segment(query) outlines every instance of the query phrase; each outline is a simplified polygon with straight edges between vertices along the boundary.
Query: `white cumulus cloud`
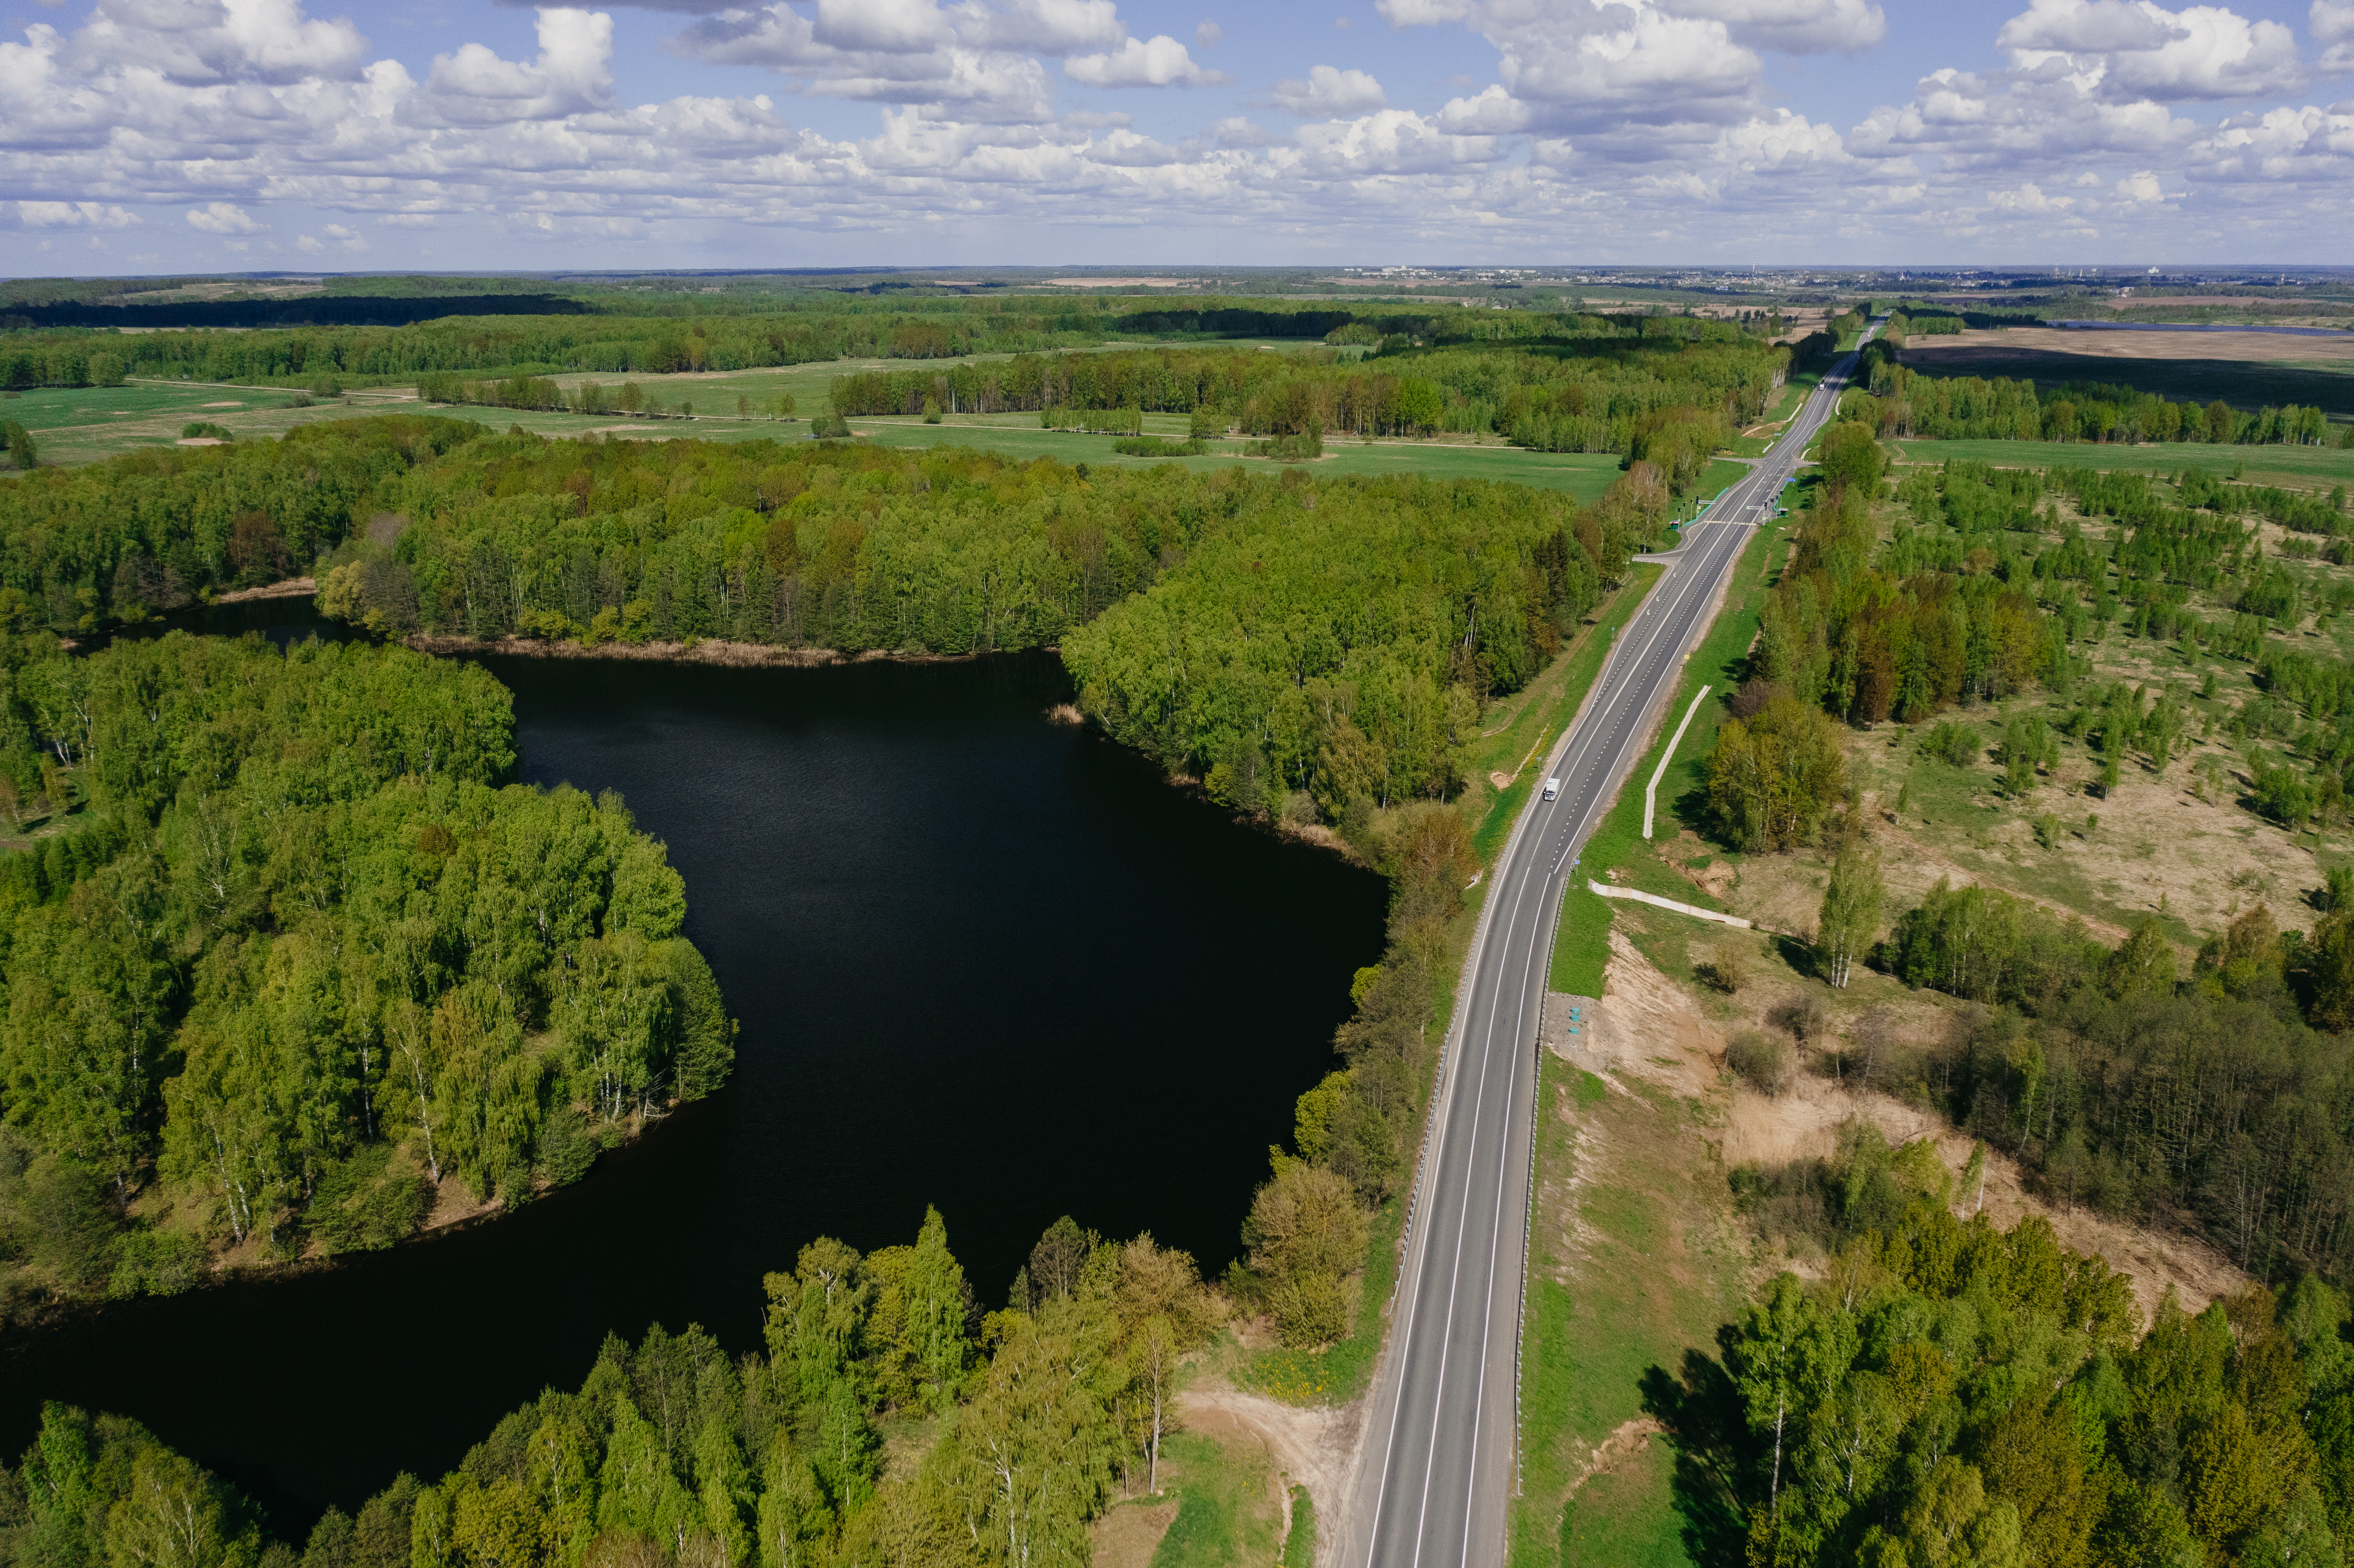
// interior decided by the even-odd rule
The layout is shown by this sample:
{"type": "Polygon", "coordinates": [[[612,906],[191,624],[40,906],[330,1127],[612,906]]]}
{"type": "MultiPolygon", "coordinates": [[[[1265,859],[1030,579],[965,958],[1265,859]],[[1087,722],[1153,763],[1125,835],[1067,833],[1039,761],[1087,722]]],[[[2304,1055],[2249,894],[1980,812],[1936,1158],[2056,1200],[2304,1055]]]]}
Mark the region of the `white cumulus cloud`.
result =
{"type": "Polygon", "coordinates": [[[1148,41],[1129,37],[1119,50],[1074,57],[1066,60],[1063,70],[1073,79],[1091,86],[1108,88],[1219,85],[1233,79],[1193,62],[1185,46],[1166,35],[1157,35],[1148,41]]]}
{"type": "Polygon", "coordinates": [[[1310,171],[1328,176],[1453,171],[1464,164],[1487,163],[1497,154],[1492,138],[1454,135],[1413,111],[1386,110],[1347,122],[1331,122],[1302,127],[1298,136],[1303,164],[1310,171]]]}
{"type": "Polygon", "coordinates": [[[1271,93],[1275,106],[1293,114],[1311,118],[1344,118],[1387,107],[1387,98],[1378,80],[1364,71],[1320,64],[1311,68],[1306,79],[1280,80],[1271,93]]]}
{"type": "MultiPolygon", "coordinates": [[[[1378,0],[1378,10],[1395,26],[1459,24],[1479,32],[1498,48],[1500,86],[1522,109],[1521,122],[1532,129],[1564,133],[1606,132],[1622,134],[1634,126],[1734,122],[1755,112],[1762,63],[1723,18],[1672,10],[1660,0],[1378,0]]],[[[1502,118],[1490,107],[1485,117],[1492,123],[1502,118]]]]}
{"type": "Polygon", "coordinates": [[[19,225],[27,228],[121,228],[140,223],[142,218],[120,206],[89,201],[59,201],[25,200],[15,203],[19,225]]]}
{"type": "Polygon", "coordinates": [[[2308,12],[2307,27],[2314,39],[2326,47],[2319,63],[2322,70],[2331,73],[2354,73],[2354,0],[2314,0],[2308,12]]]}
{"type": "Polygon", "coordinates": [[[1059,43],[1103,26],[1098,13],[1048,5],[1023,11],[991,12],[976,5],[961,7],[953,18],[925,0],[900,0],[866,17],[850,15],[856,7],[821,8],[814,20],[779,0],[754,10],[734,10],[697,22],[668,41],[673,51],[707,63],[766,67],[788,77],[799,91],[890,104],[924,106],[937,111],[1002,122],[1036,122],[1052,117],[1053,85],[1041,61],[1022,50],[982,46],[980,40],[1044,30],[1059,43]]]}
{"type": "Polygon", "coordinates": [[[931,0],[818,0],[812,32],[816,41],[834,49],[914,52],[931,48],[948,41],[950,32],[949,20],[931,0]]]}
{"type": "Polygon", "coordinates": [[[2019,69],[2050,79],[2064,79],[2081,90],[2111,101],[2150,101],[2170,102],[2262,95],[2296,90],[2305,76],[2293,34],[2278,22],[2250,20],[2221,6],[2194,5],[2171,13],[2149,0],[2033,0],[2030,10],[2007,21],[1996,40],[2019,69]]]}
{"type": "Polygon", "coordinates": [[[268,226],[258,221],[241,208],[228,202],[213,201],[201,207],[191,209],[185,214],[187,224],[200,231],[218,235],[248,235],[264,231],[268,226]]]}
{"type": "Polygon", "coordinates": [[[368,42],[347,19],[316,20],[304,16],[299,0],[99,0],[76,38],[75,60],[83,69],[130,67],[150,70],[175,83],[192,86],[239,82],[284,84],[346,73],[363,60],[368,42]]]}
{"type": "Polygon", "coordinates": [[[1119,47],[1128,37],[1113,0],[1013,0],[996,12],[976,3],[961,5],[953,13],[958,38],[970,46],[1006,49],[1025,49],[1057,56],[1086,50],[1103,50],[1119,47]]]}
{"type": "Polygon", "coordinates": [[[1749,48],[1802,54],[1861,51],[1882,42],[1887,32],[1883,7],[1868,0],[1667,0],[1667,8],[1681,16],[1714,19],[1725,24],[1734,40],[1749,48]]]}
{"type": "MultiPolygon", "coordinates": [[[[2179,252],[2175,238],[2289,257],[2354,252],[2354,105],[2299,106],[2301,37],[2224,5],[2128,0],[2016,0],[1931,71],[1851,126],[1824,123],[1808,76],[1767,65],[1772,57],[1867,48],[1909,12],[1875,0],[1379,0],[1391,25],[1458,29],[1430,70],[1456,96],[1436,111],[1392,108],[1365,56],[1344,52],[1291,79],[1239,48],[1221,55],[1291,132],[1273,132],[1224,101],[1172,99],[1142,128],[1125,113],[1065,109],[1076,88],[1207,86],[1225,80],[1170,36],[1133,37],[1113,0],[654,0],[680,16],[665,43],[691,79],[699,63],[766,72],[769,93],[726,87],[634,102],[608,13],[578,5],[538,8],[535,47],[512,58],[458,30],[414,68],[375,53],[350,23],[311,16],[301,0],[90,0],[0,45],[0,225],[57,256],[146,220],[260,254],[327,259],[380,249],[432,265],[472,265],[483,241],[668,263],[704,238],[777,228],[903,252],[910,237],[1224,228],[1359,255],[1404,244],[1436,251],[1735,259],[1876,247],[1971,260],[2052,254],[2054,244],[2179,252]],[[874,104],[872,133],[796,125],[797,97],[874,104]],[[1464,75],[1463,47],[1492,48],[1490,69],[1464,75]]],[[[2354,49],[2354,0],[2296,0],[2317,56],[2354,49]]],[[[1207,50],[1224,36],[1205,18],[1188,41],[1207,50]]],[[[1360,33],[1325,36],[1333,50],[1356,50],[1360,33]]]]}
{"type": "Polygon", "coordinates": [[[453,53],[435,58],[423,94],[423,111],[446,123],[489,125],[552,118],[605,108],[611,99],[612,22],[608,14],[573,8],[542,7],[537,12],[538,58],[529,62],[507,61],[481,44],[468,43],[453,53]]]}

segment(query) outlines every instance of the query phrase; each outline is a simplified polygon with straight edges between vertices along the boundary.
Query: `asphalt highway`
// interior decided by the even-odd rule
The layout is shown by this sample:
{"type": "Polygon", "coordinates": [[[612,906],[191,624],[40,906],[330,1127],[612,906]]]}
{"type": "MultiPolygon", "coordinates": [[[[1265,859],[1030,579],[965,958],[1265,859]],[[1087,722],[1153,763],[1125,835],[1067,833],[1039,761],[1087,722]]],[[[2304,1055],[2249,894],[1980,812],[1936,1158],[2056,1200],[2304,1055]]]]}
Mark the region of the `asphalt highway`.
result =
{"type": "Polygon", "coordinates": [[[1581,846],[1644,747],[1657,712],[1715,611],[1722,588],[1755,526],[1769,518],[1807,444],[1831,415],[1855,362],[1852,354],[1838,361],[1770,451],[1685,530],[1680,549],[1656,557],[1670,567],[1621,633],[1579,717],[1548,757],[1543,775],[1564,781],[1554,801],[1534,791],[1499,859],[1467,967],[1418,1177],[1395,1303],[1337,1555],[1346,1568],[1500,1568],[1505,1558],[1507,1510],[1517,1482],[1519,1327],[1532,1163],[1538,1028],[1555,921],[1581,846]]]}

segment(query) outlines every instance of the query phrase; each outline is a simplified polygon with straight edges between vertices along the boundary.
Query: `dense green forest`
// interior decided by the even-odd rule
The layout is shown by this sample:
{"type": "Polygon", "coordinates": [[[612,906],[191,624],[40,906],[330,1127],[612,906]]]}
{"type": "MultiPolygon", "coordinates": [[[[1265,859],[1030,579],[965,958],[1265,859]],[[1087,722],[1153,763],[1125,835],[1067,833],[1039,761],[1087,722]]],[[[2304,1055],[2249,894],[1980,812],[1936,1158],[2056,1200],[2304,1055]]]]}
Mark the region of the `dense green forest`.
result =
{"type": "Polygon", "coordinates": [[[2137,1221],[2194,1223],[2240,1265],[2260,1274],[2302,1266],[2340,1275],[2354,1258],[2347,1174],[2354,1168],[2354,1066],[2342,1030],[2354,1020],[2354,899],[2325,915],[2311,934],[2278,932],[2259,906],[2204,945],[2187,976],[2156,916],[2147,917],[2115,949],[2033,904],[1988,888],[1940,886],[1901,918],[1877,960],[1906,981],[1989,1004],[1994,1009],[1950,1041],[1882,1054],[1867,1074],[1884,1086],[1939,1103],[1956,1122],[2018,1158],[2056,1197],[2137,1221]]]}
{"type": "Polygon", "coordinates": [[[618,800],[515,786],[509,695],[481,670],[393,649],[309,644],[292,650],[175,633],[69,660],[47,638],[11,640],[0,659],[0,806],[65,826],[0,863],[0,1223],[6,1230],[11,1305],[54,1292],[168,1290],[188,1283],[215,1246],[275,1258],[386,1245],[418,1228],[445,1181],[511,1205],[586,1170],[597,1149],[670,1102],[717,1087],[732,1061],[734,1029],[706,965],[682,937],[683,884],[618,800]]]}
{"type": "Polygon", "coordinates": [[[9,327],[28,318],[0,315],[0,387],[113,385],[125,376],[323,387],[411,380],[425,374],[530,376],[740,370],[847,358],[936,359],[1094,347],[1106,340],[1181,340],[1243,336],[1323,339],[1339,342],[1543,343],[1624,333],[1693,331],[1701,323],[1683,317],[1481,311],[1438,305],[1352,305],[1206,300],[1138,309],[1135,300],[1014,297],[856,300],[828,291],[769,302],[704,300],[667,302],[600,295],[579,315],[459,315],[400,325],[264,326],[235,332],[9,327]]]}
{"type": "Polygon", "coordinates": [[[1591,508],[1559,494],[1472,481],[1367,480],[1015,463],[960,447],[916,453],[774,443],[556,441],[451,421],[404,418],[306,426],[290,440],[127,457],[0,488],[0,618],[70,631],[141,620],[204,588],[268,581],[316,562],[325,611],[386,631],[632,641],[718,638],[779,646],[965,653],[1061,643],[1092,707],[1116,734],[1178,768],[1204,774],[1237,747],[1255,757],[1239,803],[1277,806],[1305,791],[1333,812],[1359,795],[1379,803],[1455,788],[1455,749],[1485,697],[1524,683],[1667,515],[1670,497],[1655,466],[1640,461],[1591,508]],[[1142,647],[1175,626],[1192,649],[1181,669],[1142,647]]]}
{"type": "Polygon", "coordinates": [[[389,477],[482,436],[482,427],[461,421],[392,417],[298,428],[280,440],[137,452],[86,468],[37,470],[0,485],[0,631],[44,627],[62,634],[93,631],[187,604],[210,591],[269,583],[304,568],[352,529],[355,510],[389,477]]]}
{"type": "Polygon", "coordinates": [[[1831,1160],[1734,1173],[1752,1213],[1771,1228],[1806,1234],[1832,1251],[1826,1275],[1811,1285],[1782,1273],[1720,1337],[1721,1359],[1691,1354],[1677,1378],[1653,1368],[1646,1400],[1680,1451],[1677,1486],[1707,1560],[1773,1564],[2077,1568],[2193,1563],[2338,1565],[2354,1526],[2354,1360],[2345,1297],[2309,1275],[2274,1289],[2258,1285],[2190,1316],[2168,1295],[2145,1326],[2125,1277],[2058,1245],[2047,1222],[2031,1217],[2007,1232],[1955,1213],[1975,1207],[1967,1171],[1958,1186],[1926,1139],[1895,1150],[1859,1124],[1831,1160]]]}
{"type": "MultiPolygon", "coordinates": [[[[1342,1070],[1303,1108],[1299,1157],[1364,1203],[1387,1196],[1416,1121],[1439,937],[1469,869],[1460,821],[1434,804],[1460,788],[1463,747],[1488,696],[1518,688],[1560,645],[1668,506],[1658,470],[1638,461],[1600,503],[1488,483],[1013,464],[960,447],[918,453],[809,445],[568,442],[415,418],[313,425],[291,440],[133,457],[0,488],[12,553],[0,605],[21,629],[136,622],[204,588],[269,579],[315,558],[323,609],[384,630],[637,641],[656,637],[955,652],[1060,643],[1087,707],[1107,728],[1241,810],[1323,819],[1402,881],[1390,956],[1363,980],[1342,1070]],[[1426,802],[1377,831],[1378,811],[1426,802]]],[[[675,924],[631,903],[643,853],[617,806],[501,789],[507,715],[494,685],[391,653],[307,652],[285,660],[251,649],[235,656],[238,691],[367,675],[474,704],[484,752],[381,761],[292,733],[279,749],[125,773],[107,738],[137,692],[185,693],[189,723],[208,725],[225,653],[183,639],[122,643],[86,662],[40,655],[20,641],[0,772],[27,810],[82,801],[89,827],[16,861],[27,907],[17,961],[62,965],[71,954],[39,934],[128,878],[170,914],[150,935],[161,975],[133,1075],[90,1104],[10,1091],[29,1182],[63,1157],[143,1204],[200,1202],[226,1237],[282,1249],[398,1231],[419,1170],[514,1198],[578,1165],[588,1132],[711,1081],[721,1019],[675,924]],[[503,916],[468,910],[488,842],[538,844],[532,833],[602,844],[576,923],[500,957],[493,1007],[472,955],[503,916]],[[289,1006],[333,1022],[338,1065],[270,1104],[258,1151],[205,1160],[196,1128],[250,1086],[228,1069],[180,1082],[289,1006]],[[376,884],[317,886],[280,820],[256,818],[268,790],[303,791],[302,831],[331,847],[371,836],[416,847],[376,866],[438,923],[423,952],[355,970],[348,944],[380,926],[376,884]],[[403,1042],[474,1060],[484,1115],[451,1131],[429,1124],[429,1097],[389,1079],[403,1042]],[[395,1037],[385,998],[408,982],[411,1033],[395,1037]],[[334,761],[332,789],[303,771],[334,761]]],[[[1346,1257],[1296,1304],[1299,1322],[1327,1321],[1346,1257]]],[[[94,1282],[145,1240],[75,1253],[77,1278],[94,1282]]],[[[538,853],[494,876],[556,875],[566,863],[538,853]]],[[[252,733],[275,736],[281,699],[259,697],[252,733]]]]}
{"type": "Polygon", "coordinates": [[[1282,356],[1228,347],[1034,356],[942,369],[864,372],[835,378],[832,404],[844,415],[916,415],[931,407],[974,413],[1061,408],[1219,413],[1223,425],[1253,435],[1347,432],[1362,436],[1493,431],[1532,450],[1616,453],[1655,462],[1681,493],[1717,449],[1768,408],[1790,364],[1790,354],[1730,324],[1666,318],[1580,321],[1581,336],[1552,342],[1442,348],[1395,341],[1363,359],[1340,350],[1282,356]]]}
{"type": "Polygon", "coordinates": [[[1147,470],[1089,472],[1051,462],[1015,464],[960,447],[914,453],[751,444],[579,442],[487,439],[381,486],[376,502],[410,523],[390,547],[362,540],[330,556],[322,591],[326,609],[397,630],[630,640],[715,637],[779,645],[964,653],[1060,643],[1088,705],[1117,736],[1199,775],[1242,738],[1263,755],[1236,800],[1256,807],[1309,790],[1327,806],[1451,790],[1453,752],[1487,694],[1517,688],[1600,593],[1602,569],[1665,512],[1665,496],[1633,483],[1595,508],[1510,485],[1147,470]],[[1193,648],[1182,664],[1131,656],[1134,638],[1164,638],[1174,625],[1193,648]]]}
{"type": "Polygon", "coordinates": [[[1004,1309],[985,1310],[968,1283],[935,1211],[913,1244],[862,1255],[827,1237],[803,1247],[794,1271],[767,1276],[766,1351],[731,1358],[699,1327],[673,1336],[656,1325],[636,1347],[610,1337],[578,1393],[550,1391],[508,1415],[451,1473],[430,1482],[402,1474],[352,1515],[330,1509],[298,1557],[236,1490],[172,1453],[133,1422],[48,1405],[38,1439],[0,1486],[0,1557],[23,1564],[139,1563],[327,1568],[507,1568],[631,1560],[802,1565],[976,1563],[1081,1568],[1089,1556],[1088,1522],[1115,1497],[1155,1489],[1162,1435],[1172,1425],[1177,1357],[1198,1347],[1225,1313],[1189,1257],[1143,1237],[1108,1244],[1064,1218],[1042,1237],[1004,1309]],[[881,1423],[924,1421],[916,1461],[885,1468],[881,1423]]]}
{"type": "MultiPolygon", "coordinates": [[[[1082,1568],[1091,1554],[1088,1523],[1116,1499],[1160,1489],[1162,1439],[1174,1427],[1178,1364],[1227,1319],[1232,1298],[1202,1283],[1193,1258],[1150,1238],[1109,1243],[1065,1217],[1041,1235],[1002,1310],[985,1307],[949,1249],[941,1216],[929,1211],[914,1243],[865,1254],[826,1237],[803,1247],[793,1271],[766,1276],[765,1351],[732,1358],[699,1326],[674,1336],[655,1325],[635,1347],[610,1336],[578,1393],[551,1390],[511,1414],[438,1481],[399,1475],[352,1513],[330,1508],[298,1553],[247,1499],[122,1418],[47,1405],[38,1437],[14,1471],[0,1467],[0,1561],[22,1564],[184,1563],[197,1568],[507,1568],[632,1561],[763,1564],[763,1568],[956,1563],[1082,1568]],[[885,1425],[900,1457],[885,1466],[885,1425]]],[[[1317,1291],[1331,1259],[1362,1263],[1365,1225],[1345,1182],[1301,1165],[1263,1190],[1251,1219],[1252,1263],[1230,1270],[1226,1287],[1280,1302],[1317,1291]]]]}

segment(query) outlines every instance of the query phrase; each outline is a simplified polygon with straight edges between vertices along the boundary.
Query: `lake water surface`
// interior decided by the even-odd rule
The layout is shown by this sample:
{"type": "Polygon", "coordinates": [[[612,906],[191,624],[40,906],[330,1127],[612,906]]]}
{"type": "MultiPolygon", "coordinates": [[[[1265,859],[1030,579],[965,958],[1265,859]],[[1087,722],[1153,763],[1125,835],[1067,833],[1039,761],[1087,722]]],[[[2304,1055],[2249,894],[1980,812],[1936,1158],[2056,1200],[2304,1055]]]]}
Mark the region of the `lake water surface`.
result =
{"type": "MultiPolygon", "coordinates": [[[[1327,1072],[1352,970],[1379,956],[1384,903],[1379,880],[1320,852],[1238,825],[1099,736],[1044,716],[1070,693],[1055,659],[1027,654],[967,663],[776,670],[531,659],[485,661],[515,693],[523,778],[622,792],[687,881],[690,935],[711,961],[743,1029],[731,1086],[517,1214],[317,1271],[110,1306],[0,1347],[0,1450],[14,1459],[50,1397],[128,1414],[261,1498],[291,1530],[332,1500],[349,1509],[402,1468],[437,1476],[521,1400],[580,1381],[605,1334],[699,1322],[737,1351],[759,1345],[761,1279],[822,1233],[865,1249],[912,1240],[926,1204],[937,1204],[983,1305],[999,1306],[1032,1241],[1061,1213],[1114,1237],[1147,1229],[1217,1270],[1228,1257],[1270,1143],[1288,1138],[1293,1097],[1327,1072]]],[[[239,627],[282,633],[308,607],[244,613],[239,627]]]]}

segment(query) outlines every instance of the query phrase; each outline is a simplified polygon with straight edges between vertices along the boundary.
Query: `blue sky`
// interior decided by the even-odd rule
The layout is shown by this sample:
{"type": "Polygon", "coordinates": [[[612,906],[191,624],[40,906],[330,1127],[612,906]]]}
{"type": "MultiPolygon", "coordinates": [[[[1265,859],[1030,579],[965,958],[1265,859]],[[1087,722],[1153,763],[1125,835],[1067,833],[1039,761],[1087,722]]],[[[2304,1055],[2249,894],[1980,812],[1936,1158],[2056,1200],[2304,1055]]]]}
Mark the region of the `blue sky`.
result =
{"type": "Polygon", "coordinates": [[[10,274],[280,269],[1417,262],[2342,262],[2354,255],[2354,0],[2168,7],[2151,0],[1374,0],[1334,5],[1105,0],[690,0],[594,8],[256,0],[0,0],[0,241],[10,274]]]}

